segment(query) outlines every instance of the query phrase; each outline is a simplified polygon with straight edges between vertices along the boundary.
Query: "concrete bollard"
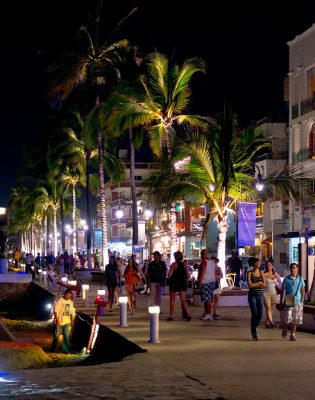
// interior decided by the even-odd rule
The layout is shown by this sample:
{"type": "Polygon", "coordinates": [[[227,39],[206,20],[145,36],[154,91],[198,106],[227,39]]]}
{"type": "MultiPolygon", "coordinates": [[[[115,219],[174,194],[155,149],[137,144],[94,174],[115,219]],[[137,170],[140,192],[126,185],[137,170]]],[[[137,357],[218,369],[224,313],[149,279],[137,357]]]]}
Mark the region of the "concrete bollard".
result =
{"type": "Polygon", "coordinates": [[[120,306],[120,326],[122,327],[126,327],[128,326],[127,321],[127,309],[128,297],[126,296],[120,296],[118,300],[119,300],[120,306]]]}
{"type": "Polygon", "coordinates": [[[42,273],[43,273],[42,269],[38,269],[39,276],[39,280],[41,283],[43,275],[42,273]]]}
{"type": "Polygon", "coordinates": [[[158,306],[151,306],[149,307],[150,321],[150,338],[149,343],[160,343],[159,336],[159,319],[160,307],[158,306]]]}
{"type": "Polygon", "coordinates": [[[47,271],[43,271],[42,273],[43,281],[44,286],[47,286],[47,271]]]}
{"type": "Polygon", "coordinates": [[[83,303],[84,307],[89,307],[88,295],[89,289],[89,285],[87,284],[83,284],[82,287],[82,295],[83,303]]]}

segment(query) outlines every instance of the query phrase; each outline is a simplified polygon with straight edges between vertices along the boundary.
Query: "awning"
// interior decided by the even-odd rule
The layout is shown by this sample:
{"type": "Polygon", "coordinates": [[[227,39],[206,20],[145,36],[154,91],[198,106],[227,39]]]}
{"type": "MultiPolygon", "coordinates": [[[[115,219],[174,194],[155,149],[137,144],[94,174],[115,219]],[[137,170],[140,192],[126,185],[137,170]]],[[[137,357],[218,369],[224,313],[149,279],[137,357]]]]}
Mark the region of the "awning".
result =
{"type": "MultiPolygon", "coordinates": [[[[286,232],[281,234],[275,235],[275,238],[276,240],[288,238],[297,238],[305,235],[301,235],[300,232],[296,231],[289,231],[291,232],[286,232]]],[[[315,236],[315,230],[309,230],[308,233],[308,237],[310,237],[315,236]]]]}

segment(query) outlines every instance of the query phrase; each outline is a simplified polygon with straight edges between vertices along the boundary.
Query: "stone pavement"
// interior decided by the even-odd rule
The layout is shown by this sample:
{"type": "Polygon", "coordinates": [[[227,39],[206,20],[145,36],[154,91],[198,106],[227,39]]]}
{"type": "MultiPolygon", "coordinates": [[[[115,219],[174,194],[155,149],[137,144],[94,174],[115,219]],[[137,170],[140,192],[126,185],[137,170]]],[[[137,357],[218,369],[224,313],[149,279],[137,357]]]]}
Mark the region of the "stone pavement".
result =
{"type": "MultiPolygon", "coordinates": [[[[250,315],[248,307],[223,307],[218,310],[223,319],[215,321],[200,321],[201,307],[191,307],[193,318],[189,323],[181,319],[180,307],[177,299],[177,311],[174,322],[167,322],[168,296],[163,296],[162,313],[160,317],[160,344],[148,344],[149,335],[148,296],[141,295],[138,300],[138,307],[135,314],[128,316],[128,327],[119,327],[119,307],[115,307],[113,312],[99,318],[99,322],[120,333],[130,340],[147,349],[148,353],[138,354],[125,358],[122,362],[83,367],[74,367],[20,371],[11,374],[6,378],[17,381],[9,383],[0,383],[0,397],[8,399],[15,397],[29,399],[73,399],[74,395],[86,399],[217,399],[221,398],[234,400],[243,399],[314,399],[314,361],[315,353],[314,338],[312,334],[298,332],[298,342],[291,342],[281,338],[281,329],[265,329],[262,325],[259,331],[259,342],[251,341],[249,323],[250,315]]],[[[76,300],[76,308],[93,315],[95,308],[93,304],[98,286],[93,284],[90,291],[90,308],[85,310],[80,299],[76,300]]]]}

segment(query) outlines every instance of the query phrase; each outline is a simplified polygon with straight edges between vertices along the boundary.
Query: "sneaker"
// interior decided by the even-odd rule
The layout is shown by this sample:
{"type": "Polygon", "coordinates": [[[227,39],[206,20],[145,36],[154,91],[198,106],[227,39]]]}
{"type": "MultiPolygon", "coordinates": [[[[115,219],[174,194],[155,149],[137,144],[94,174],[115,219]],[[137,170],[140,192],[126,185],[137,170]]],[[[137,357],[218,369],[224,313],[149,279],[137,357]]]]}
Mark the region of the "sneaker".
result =
{"type": "Polygon", "coordinates": [[[215,313],[213,315],[214,320],[215,319],[220,319],[221,317],[221,316],[215,313]]]}
{"type": "Polygon", "coordinates": [[[214,320],[214,319],[211,314],[205,314],[204,317],[201,318],[201,320],[207,321],[207,320],[211,321],[214,320]]]}
{"type": "Polygon", "coordinates": [[[290,341],[297,341],[295,334],[292,333],[290,336],[290,341]]]}
{"type": "Polygon", "coordinates": [[[282,332],[282,338],[286,338],[287,336],[287,329],[283,329],[282,332]]]}
{"type": "Polygon", "coordinates": [[[252,338],[254,341],[258,341],[258,335],[256,334],[252,336],[252,338]]]}

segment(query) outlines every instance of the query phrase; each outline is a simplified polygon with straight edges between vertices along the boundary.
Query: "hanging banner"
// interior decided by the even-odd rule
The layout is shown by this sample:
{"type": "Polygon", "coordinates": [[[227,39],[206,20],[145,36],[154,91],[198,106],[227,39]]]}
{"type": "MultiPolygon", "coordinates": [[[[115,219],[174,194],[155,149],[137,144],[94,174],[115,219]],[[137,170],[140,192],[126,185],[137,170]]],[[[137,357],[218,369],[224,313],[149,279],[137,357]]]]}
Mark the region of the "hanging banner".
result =
{"type": "Polygon", "coordinates": [[[257,203],[238,203],[238,230],[237,234],[238,240],[238,247],[251,246],[255,246],[256,221],[256,213],[257,203]]]}

